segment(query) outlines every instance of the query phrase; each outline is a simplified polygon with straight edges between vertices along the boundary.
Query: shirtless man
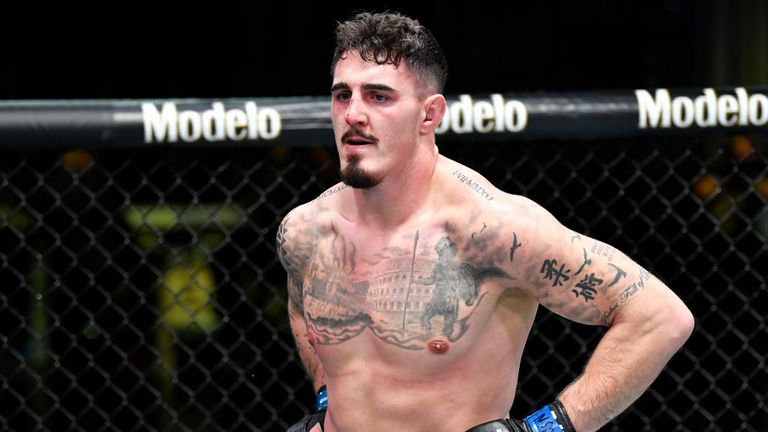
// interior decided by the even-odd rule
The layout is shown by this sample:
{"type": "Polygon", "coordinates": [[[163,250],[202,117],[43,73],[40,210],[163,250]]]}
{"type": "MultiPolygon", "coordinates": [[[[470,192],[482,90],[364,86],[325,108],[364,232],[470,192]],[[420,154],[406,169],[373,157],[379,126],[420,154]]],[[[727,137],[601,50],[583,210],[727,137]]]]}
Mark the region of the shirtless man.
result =
{"type": "Polygon", "coordinates": [[[444,56],[430,32],[417,22],[401,15],[361,13],[337,27],[337,46],[332,64],[331,111],[343,182],[290,212],[281,224],[277,238],[279,257],[288,274],[289,318],[300,356],[317,389],[327,385],[327,409],[300,421],[290,431],[358,432],[363,431],[458,432],[467,431],[595,431],[624,410],[646,390],[693,330],[693,317],[685,305],[669,288],[621,252],[604,243],[567,229],[542,207],[524,197],[503,193],[472,169],[439,155],[434,133],[447,108],[442,91],[447,74],[444,56]],[[539,304],[575,322],[609,327],[582,373],[549,404],[522,421],[507,419],[514,398],[523,349],[539,304]]]}

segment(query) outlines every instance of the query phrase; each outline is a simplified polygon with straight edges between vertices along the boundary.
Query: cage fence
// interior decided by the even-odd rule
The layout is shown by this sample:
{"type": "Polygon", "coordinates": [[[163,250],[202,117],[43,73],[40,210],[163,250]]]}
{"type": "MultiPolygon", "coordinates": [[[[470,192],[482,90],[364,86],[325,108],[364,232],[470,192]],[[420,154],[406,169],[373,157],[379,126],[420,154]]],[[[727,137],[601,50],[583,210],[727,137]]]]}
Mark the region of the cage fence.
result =
{"type": "MultiPolygon", "coordinates": [[[[282,431],[309,411],[314,400],[311,385],[300,364],[288,326],[284,272],[276,257],[274,238],[281,219],[292,207],[310,200],[337,182],[337,160],[333,147],[269,147],[92,149],[86,143],[80,148],[0,149],[0,429],[18,431],[282,431]]],[[[616,246],[663,280],[692,308],[697,324],[693,335],[652,386],[631,408],[603,429],[610,431],[768,431],[766,348],[768,344],[766,270],[768,266],[768,135],[759,133],[588,140],[482,141],[440,145],[441,153],[474,169],[506,192],[525,195],[543,205],[568,227],[616,246]]],[[[550,400],[579,373],[604,330],[567,321],[541,309],[524,354],[512,417],[520,417],[550,400]]]]}

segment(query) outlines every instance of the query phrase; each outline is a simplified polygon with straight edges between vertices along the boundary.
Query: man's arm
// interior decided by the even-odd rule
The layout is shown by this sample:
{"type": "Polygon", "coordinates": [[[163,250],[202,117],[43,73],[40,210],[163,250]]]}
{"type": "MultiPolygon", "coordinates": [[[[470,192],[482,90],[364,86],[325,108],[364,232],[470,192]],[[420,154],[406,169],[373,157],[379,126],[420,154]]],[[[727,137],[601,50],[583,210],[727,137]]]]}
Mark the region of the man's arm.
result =
{"type": "Polygon", "coordinates": [[[577,431],[592,431],[598,429],[623,411],[645,392],[673,355],[683,344],[691,333],[694,323],[691,313],[678,297],[660,281],[627,259],[620,260],[627,268],[627,282],[616,284],[617,290],[605,290],[611,300],[601,312],[601,320],[607,319],[610,327],[598,344],[580,377],[564,390],[559,397],[569,414],[577,431]]]}
{"type": "Polygon", "coordinates": [[[559,399],[568,413],[577,432],[595,431],[622,412],[648,388],[672,356],[682,345],[692,332],[694,321],[690,312],[680,299],[663,283],[621,252],[604,243],[573,232],[564,227],[542,208],[531,212],[533,227],[529,231],[527,251],[519,250],[524,258],[526,281],[529,289],[542,305],[569,319],[587,324],[609,326],[580,376],[560,394],[559,399]]]}
{"type": "Polygon", "coordinates": [[[311,379],[316,393],[325,383],[325,372],[311,342],[304,313],[303,284],[303,275],[306,270],[306,264],[311,254],[313,239],[310,221],[306,216],[307,212],[305,208],[299,207],[287,215],[282,221],[278,230],[276,241],[278,256],[281,263],[288,274],[287,281],[288,307],[290,325],[301,361],[311,379]]]}
{"type": "Polygon", "coordinates": [[[301,298],[300,288],[293,278],[288,276],[288,287],[289,295],[288,308],[290,324],[296,345],[301,361],[312,381],[316,394],[326,381],[324,369],[316,353],[308,335],[306,322],[302,306],[295,301],[296,298],[301,298]]]}

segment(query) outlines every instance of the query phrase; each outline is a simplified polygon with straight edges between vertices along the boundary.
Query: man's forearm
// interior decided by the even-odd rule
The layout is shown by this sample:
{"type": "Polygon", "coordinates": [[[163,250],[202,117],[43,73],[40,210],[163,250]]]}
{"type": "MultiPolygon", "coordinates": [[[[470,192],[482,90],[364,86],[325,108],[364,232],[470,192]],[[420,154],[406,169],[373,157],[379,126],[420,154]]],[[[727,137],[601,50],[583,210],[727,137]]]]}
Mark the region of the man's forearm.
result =
{"type": "Polygon", "coordinates": [[[297,309],[293,302],[289,302],[289,315],[292,332],[295,340],[300,359],[304,367],[312,381],[314,389],[317,392],[326,382],[325,371],[315,350],[309,340],[305,318],[297,309]]]}
{"type": "Polygon", "coordinates": [[[692,318],[686,307],[669,307],[660,316],[643,321],[619,320],[606,332],[584,370],[583,374],[561,393],[559,398],[570,416],[577,432],[589,432],[597,430],[623,411],[632,403],[649,387],[672,356],[682,345],[690,334],[692,327],[692,318]]]}
{"type": "Polygon", "coordinates": [[[307,343],[307,347],[299,347],[298,351],[303,365],[312,381],[315,392],[317,392],[322,386],[326,384],[326,378],[324,369],[317,355],[312,347],[307,343]]]}

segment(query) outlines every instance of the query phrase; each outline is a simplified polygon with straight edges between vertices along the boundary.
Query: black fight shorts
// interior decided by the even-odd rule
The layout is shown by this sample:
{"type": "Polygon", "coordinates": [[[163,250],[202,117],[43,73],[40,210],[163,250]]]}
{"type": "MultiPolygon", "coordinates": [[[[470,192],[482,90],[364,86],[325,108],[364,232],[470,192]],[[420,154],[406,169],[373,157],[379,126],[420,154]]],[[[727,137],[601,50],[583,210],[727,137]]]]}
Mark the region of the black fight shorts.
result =
{"type": "Polygon", "coordinates": [[[308,415],[298,422],[290,427],[286,432],[308,432],[317,424],[323,425],[326,411],[324,410],[322,411],[308,415]]]}

